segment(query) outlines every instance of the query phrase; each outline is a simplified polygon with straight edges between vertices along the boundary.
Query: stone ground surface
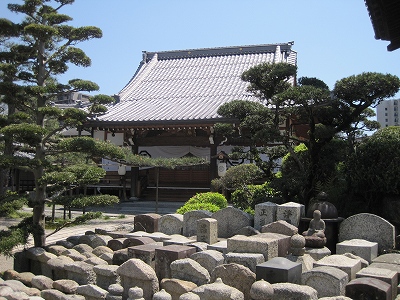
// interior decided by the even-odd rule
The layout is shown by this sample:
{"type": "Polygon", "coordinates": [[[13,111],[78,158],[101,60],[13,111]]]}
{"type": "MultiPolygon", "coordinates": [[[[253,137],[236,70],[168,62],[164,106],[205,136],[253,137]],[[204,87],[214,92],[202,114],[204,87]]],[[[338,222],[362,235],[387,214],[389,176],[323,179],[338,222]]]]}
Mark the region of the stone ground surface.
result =
{"type": "MultiPolygon", "coordinates": [[[[47,244],[52,244],[59,240],[63,240],[72,235],[82,235],[87,231],[93,231],[97,228],[108,229],[113,229],[123,225],[133,224],[135,215],[149,213],[168,214],[175,213],[178,208],[182,206],[185,202],[158,202],[157,206],[155,201],[149,201],[134,200],[130,201],[122,202],[116,205],[104,207],[98,207],[89,209],[86,211],[101,211],[109,219],[100,219],[92,220],[83,225],[64,228],[58,232],[50,236],[46,240],[47,244]]],[[[10,269],[13,269],[13,258],[7,257],[0,255],[0,272],[10,269]]],[[[0,230],[8,229],[8,227],[19,223],[20,219],[0,218],[0,230]]],[[[63,217],[63,211],[61,207],[56,207],[56,217],[63,217]]],[[[72,212],[73,217],[82,214],[82,211],[76,210],[72,212]]],[[[46,216],[51,216],[51,208],[46,208],[46,216]]],[[[54,230],[46,230],[46,234],[50,233],[54,230]]],[[[31,243],[26,246],[30,247],[33,246],[31,243]]]]}

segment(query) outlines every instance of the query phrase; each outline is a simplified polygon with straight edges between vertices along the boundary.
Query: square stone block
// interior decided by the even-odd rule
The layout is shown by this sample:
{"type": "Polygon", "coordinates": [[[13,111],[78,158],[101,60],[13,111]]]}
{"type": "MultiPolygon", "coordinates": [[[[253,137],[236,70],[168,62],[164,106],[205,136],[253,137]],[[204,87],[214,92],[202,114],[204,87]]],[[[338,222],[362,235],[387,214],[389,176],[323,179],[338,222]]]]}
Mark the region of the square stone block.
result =
{"type": "Polygon", "coordinates": [[[282,257],[276,257],[267,261],[256,266],[256,280],[260,280],[263,279],[271,284],[276,283],[281,283],[286,282],[290,283],[301,284],[302,267],[301,263],[296,263],[282,257]]]}
{"type": "Polygon", "coordinates": [[[299,226],[300,220],[305,214],[305,206],[301,204],[293,202],[290,202],[279,205],[278,205],[276,213],[276,220],[283,220],[297,227],[299,226]]]}
{"type": "Polygon", "coordinates": [[[278,256],[278,246],[279,238],[273,238],[263,237],[260,233],[259,235],[249,236],[249,237],[241,235],[237,235],[227,239],[227,246],[228,252],[245,253],[260,253],[264,255],[265,261],[278,256]]]}
{"type": "Polygon", "coordinates": [[[128,257],[131,258],[136,258],[140,259],[149,265],[154,269],[155,269],[155,250],[163,247],[163,243],[154,243],[150,244],[147,244],[130,247],[128,247],[128,257]]]}
{"type": "Polygon", "coordinates": [[[197,252],[195,247],[176,245],[167,245],[169,246],[164,246],[160,248],[155,248],[155,269],[157,276],[160,280],[164,278],[171,278],[171,273],[170,264],[174,261],[179,259],[188,258],[193,254],[197,252]]]}
{"type": "Polygon", "coordinates": [[[391,299],[395,299],[397,294],[398,276],[396,271],[394,271],[386,269],[370,267],[369,267],[362,269],[356,274],[356,278],[369,277],[378,279],[383,281],[391,285],[391,299]]]}
{"type": "Polygon", "coordinates": [[[262,254],[254,253],[231,253],[231,252],[226,255],[226,262],[227,264],[232,263],[236,263],[244,266],[249,268],[252,272],[256,273],[256,266],[264,262],[265,262],[264,256],[262,254]]]}
{"type": "Polygon", "coordinates": [[[336,245],[336,254],[338,254],[351,253],[360,257],[366,260],[370,263],[377,257],[378,253],[378,243],[374,242],[372,242],[360,239],[354,239],[350,240],[346,240],[337,244],[336,245]]]}
{"type": "Polygon", "coordinates": [[[278,255],[279,257],[283,257],[287,256],[290,252],[290,243],[291,237],[286,235],[282,234],[267,232],[266,233],[262,233],[256,236],[258,236],[272,240],[277,240],[278,242],[278,255]]]}
{"type": "Polygon", "coordinates": [[[204,218],[197,220],[197,241],[200,242],[204,242],[208,244],[213,244],[217,242],[218,242],[218,227],[217,220],[212,218],[204,218]]]}

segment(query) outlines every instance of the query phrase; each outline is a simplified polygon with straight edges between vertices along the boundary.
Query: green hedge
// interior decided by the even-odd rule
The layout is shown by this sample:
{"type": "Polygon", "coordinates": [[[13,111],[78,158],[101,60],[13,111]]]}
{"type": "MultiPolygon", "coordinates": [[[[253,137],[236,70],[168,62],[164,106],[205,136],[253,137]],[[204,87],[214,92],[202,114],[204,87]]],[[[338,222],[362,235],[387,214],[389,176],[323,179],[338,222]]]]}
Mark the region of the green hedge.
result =
{"type": "Polygon", "coordinates": [[[215,192],[207,192],[205,193],[198,193],[187,201],[182,207],[177,210],[177,213],[183,214],[189,211],[196,210],[207,210],[211,212],[214,212],[226,207],[228,203],[226,199],[222,194],[215,192]]]}

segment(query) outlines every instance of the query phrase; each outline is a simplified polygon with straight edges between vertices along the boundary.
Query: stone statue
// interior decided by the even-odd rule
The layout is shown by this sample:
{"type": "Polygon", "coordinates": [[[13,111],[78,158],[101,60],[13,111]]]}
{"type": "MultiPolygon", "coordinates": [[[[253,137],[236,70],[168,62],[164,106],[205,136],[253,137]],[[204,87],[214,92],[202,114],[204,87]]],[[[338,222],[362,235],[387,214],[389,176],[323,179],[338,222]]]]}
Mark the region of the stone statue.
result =
{"type": "Polygon", "coordinates": [[[310,222],[308,230],[303,232],[302,234],[305,238],[306,240],[306,247],[317,248],[322,248],[326,244],[325,229],[325,223],[321,218],[321,212],[318,210],[314,210],[313,214],[313,218],[310,222]]]}

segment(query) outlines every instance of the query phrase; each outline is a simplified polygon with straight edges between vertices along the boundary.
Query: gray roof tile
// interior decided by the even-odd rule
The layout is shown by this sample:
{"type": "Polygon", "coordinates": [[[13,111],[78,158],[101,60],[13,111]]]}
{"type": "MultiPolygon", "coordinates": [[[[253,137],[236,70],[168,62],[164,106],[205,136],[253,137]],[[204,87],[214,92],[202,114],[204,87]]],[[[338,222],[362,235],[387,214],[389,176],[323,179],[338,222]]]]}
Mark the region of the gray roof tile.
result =
{"type": "Polygon", "coordinates": [[[258,100],[247,92],[248,83],[241,80],[241,74],[253,66],[266,62],[283,62],[296,63],[297,53],[291,49],[292,43],[266,45],[203,49],[162,52],[144,52],[144,58],[134,76],[119,94],[120,102],[110,107],[106,114],[98,118],[99,122],[135,122],[143,123],[204,120],[215,120],[221,118],[217,113],[218,106],[235,99],[252,100],[258,100]]]}

